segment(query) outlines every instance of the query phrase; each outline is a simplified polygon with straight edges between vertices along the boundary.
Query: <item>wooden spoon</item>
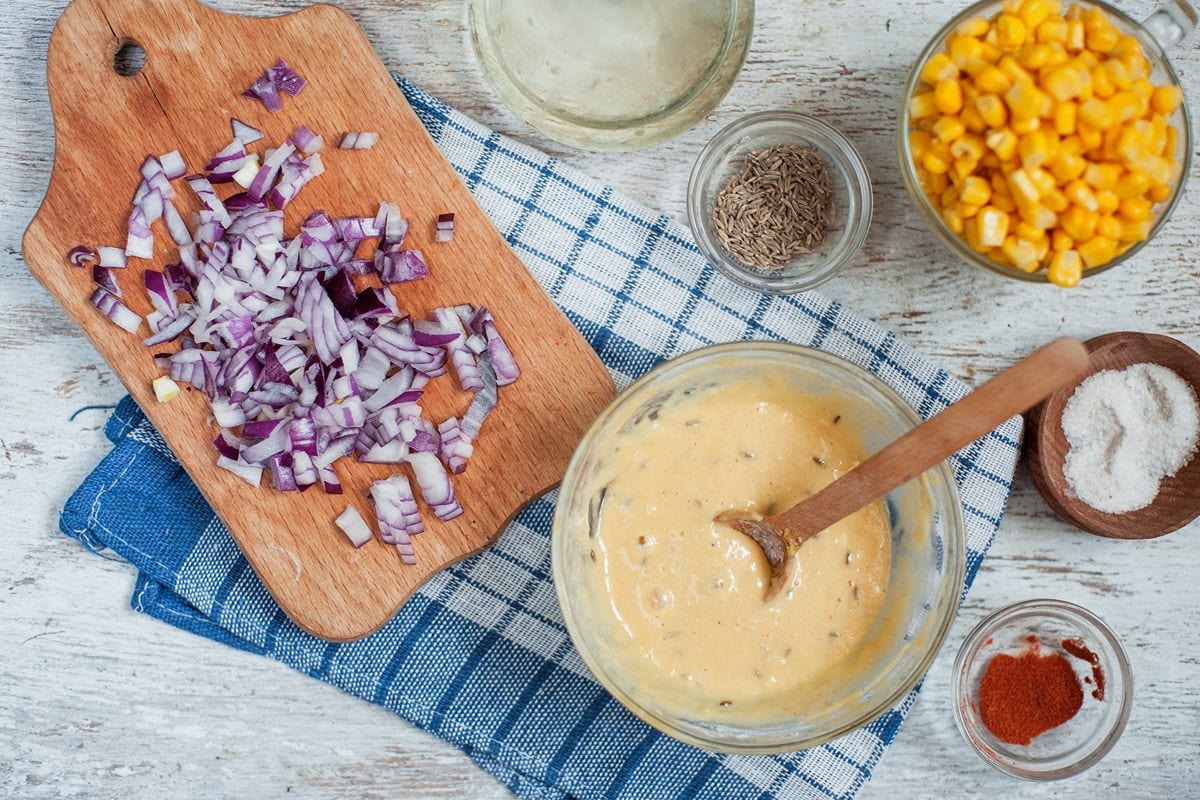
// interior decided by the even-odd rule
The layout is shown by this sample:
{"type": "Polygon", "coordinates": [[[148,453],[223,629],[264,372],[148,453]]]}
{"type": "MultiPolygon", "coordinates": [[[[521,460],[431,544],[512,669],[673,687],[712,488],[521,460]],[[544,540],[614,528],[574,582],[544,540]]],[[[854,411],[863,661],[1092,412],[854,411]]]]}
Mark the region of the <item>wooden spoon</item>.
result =
{"type": "Polygon", "coordinates": [[[1082,343],[1073,339],[1061,339],[1036,351],[928,421],[921,424],[815,494],[782,513],[760,519],[747,518],[746,513],[728,512],[718,517],[759,544],[771,567],[771,580],[767,590],[768,600],[789,583],[795,552],[808,539],[931,468],[1013,416],[1033,407],[1061,386],[1076,381],[1088,370],[1088,352],[1082,343]]]}

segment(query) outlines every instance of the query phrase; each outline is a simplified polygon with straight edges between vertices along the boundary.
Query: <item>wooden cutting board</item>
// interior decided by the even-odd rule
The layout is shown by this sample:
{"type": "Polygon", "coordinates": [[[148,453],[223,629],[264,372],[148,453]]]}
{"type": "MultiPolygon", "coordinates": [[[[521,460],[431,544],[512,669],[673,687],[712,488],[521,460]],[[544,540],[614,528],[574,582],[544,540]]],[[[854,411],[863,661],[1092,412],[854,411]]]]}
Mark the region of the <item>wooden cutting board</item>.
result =
{"type": "MultiPolygon", "coordinates": [[[[348,640],[367,635],[387,621],[418,586],[438,570],[488,545],[517,510],[559,481],[578,439],[615,392],[605,367],[495,230],[436,147],[353,19],[333,5],[318,5],[278,18],[252,19],[222,14],[192,0],[74,0],[56,24],[48,52],[48,81],[56,128],[56,158],[46,198],[24,237],[24,256],[31,271],[77,321],[166,439],[281,607],[300,627],[329,640],[348,640]],[[454,485],[466,514],[444,524],[422,507],[427,531],[414,539],[418,566],[403,566],[395,549],[377,540],[356,551],[332,523],[349,502],[373,525],[369,485],[400,468],[341,461],[335,466],[347,493],[328,497],[317,486],[300,495],[253,488],[216,465],[207,401],[200,391],[186,391],[168,405],[156,402],[150,383],[159,373],[141,339],[150,334],[145,324],[137,337],[117,328],[90,305],[91,270],[71,268],[63,257],[76,244],[124,246],[126,220],[144,156],[179,149],[194,172],[231,139],[229,118],[237,117],[261,129],[272,147],[305,123],[330,143],[322,153],[327,169],[287,209],[285,231],[290,235],[310,211],[323,208],[332,216],[373,215],[381,200],[395,201],[412,224],[409,241],[427,255],[432,277],[396,287],[401,308],[419,317],[439,306],[468,303],[490,307],[521,368],[521,380],[501,390],[501,403],[483,427],[473,460],[454,485]],[[281,56],[310,82],[276,114],[239,94],[281,56]],[[114,71],[114,54],[132,41],[147,52],[143,70],[128,78],[114,71]],[[333,150],[343,131],[378,130],[381,141],[370,151],[333,150]],[[448,243],[434,243],[435,218],[448,210],[457,215],[454,239],[448,243]]],[[[171,241],[159,223],[154,262],[135,259],[119,276],[127,305],[144,316],[150,309],[139,273],[166,264],[171,241]]],[[[433,381],[423,406],[433,421],[464,411],[471,398],[447,377],[433,381]]],[[[176,202],[186,216],[199,205],[180,180],[176,202]]]]}

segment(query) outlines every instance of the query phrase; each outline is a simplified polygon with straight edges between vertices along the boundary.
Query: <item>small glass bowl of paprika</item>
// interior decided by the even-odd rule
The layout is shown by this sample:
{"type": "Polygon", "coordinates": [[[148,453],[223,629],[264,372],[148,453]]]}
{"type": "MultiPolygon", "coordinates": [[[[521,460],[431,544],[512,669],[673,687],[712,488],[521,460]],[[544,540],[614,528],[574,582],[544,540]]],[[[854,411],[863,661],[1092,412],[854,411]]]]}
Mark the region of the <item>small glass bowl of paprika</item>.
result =
{"type": "Polygon", "coordinates": [[[1005,773],[1028,780],[1046,781],[1070,777],[1091,768],[1111,750],[1124,729],[1131,710],[1133,687],[1129,661],[1117,638],[1103,621],[1077,605],[1058,600],[1038,599],[1007,606],[984,619],[968,636],[957,656],[952,679],[955,716],[959,731],[982,759],[1005,773]]]}

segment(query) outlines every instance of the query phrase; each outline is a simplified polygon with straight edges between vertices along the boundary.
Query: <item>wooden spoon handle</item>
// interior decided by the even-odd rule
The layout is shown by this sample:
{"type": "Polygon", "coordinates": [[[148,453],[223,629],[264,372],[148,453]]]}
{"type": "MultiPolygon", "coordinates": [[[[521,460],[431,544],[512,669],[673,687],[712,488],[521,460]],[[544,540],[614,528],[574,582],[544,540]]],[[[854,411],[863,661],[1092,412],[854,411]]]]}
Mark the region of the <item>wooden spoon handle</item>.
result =
{"type": "Polygon", "coordinates": [[[1042,348],[1006,370],[936,416],[915,428],[811,497],[770,520],[777,527],[802,540],[823,530],[931,468],[1013,416],[1024,412],[1064,385],[1082,378],[1088,368],[1088,353],[1083,344],[1075,339],[1061,339],[1042,348]]]}

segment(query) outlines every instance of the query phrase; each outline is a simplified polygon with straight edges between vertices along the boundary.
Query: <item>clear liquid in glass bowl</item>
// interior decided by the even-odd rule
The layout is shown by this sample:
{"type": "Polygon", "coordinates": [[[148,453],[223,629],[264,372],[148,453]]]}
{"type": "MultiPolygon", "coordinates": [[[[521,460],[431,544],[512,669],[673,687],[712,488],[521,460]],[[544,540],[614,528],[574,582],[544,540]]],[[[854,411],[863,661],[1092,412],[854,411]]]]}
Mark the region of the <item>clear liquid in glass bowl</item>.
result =
{"type": "Polygon", "coordinates": [[[753,0],[469,0],[469,16],[472,39],[483,70],[502,100],[529,124],[559,141],[589,149],[633,149],[670,138],[698,121],[719,102],[735,80],[748,49],[753,17],[753,0]]]}

